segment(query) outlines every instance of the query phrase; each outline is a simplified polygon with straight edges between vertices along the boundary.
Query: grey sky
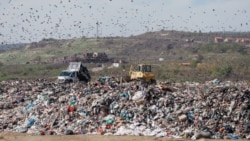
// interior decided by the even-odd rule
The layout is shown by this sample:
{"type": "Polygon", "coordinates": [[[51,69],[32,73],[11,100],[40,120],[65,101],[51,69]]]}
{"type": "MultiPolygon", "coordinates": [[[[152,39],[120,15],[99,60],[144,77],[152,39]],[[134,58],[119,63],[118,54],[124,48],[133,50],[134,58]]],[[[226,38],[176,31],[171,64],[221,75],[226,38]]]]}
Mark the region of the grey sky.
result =
{"type": "Polygon", "coordinates": [[[158,31],[162,29],[168,30],[197,31],[207,32],[212,31],[250,31],[250,0],[0,0],[0,42],[5,43],[33,42],[46,38],[53,38],[60,39],[77,38],[82,36],[95,37],[97,33],[97,21],[98,23],[98,35],[102,37],[107,36],[124,36],[137,35],[149,31],[158,31]]]}

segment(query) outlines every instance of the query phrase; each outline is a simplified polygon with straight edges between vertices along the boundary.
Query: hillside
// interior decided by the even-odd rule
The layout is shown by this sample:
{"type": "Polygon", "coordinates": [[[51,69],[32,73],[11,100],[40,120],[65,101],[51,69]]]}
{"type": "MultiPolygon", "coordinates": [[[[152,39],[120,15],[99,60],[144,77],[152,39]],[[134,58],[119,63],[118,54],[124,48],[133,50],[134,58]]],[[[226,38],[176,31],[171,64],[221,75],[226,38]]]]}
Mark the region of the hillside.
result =
{"type": "MultiPolygon", "coordinates": [[[[203,81],[216,78],[232,80],[245,79],[250,81],[249,43],[235,43],[236,38],[250,38],[250,33],[206,33],[171,31],[160,31],[156,32],[150,32],[136,36],[124,37],[108,37],[96,39],[83,38],[67,40],[45,39],[39,42],[32,43],[25,45],[25,47],[2,52],[0,55],[1,68],[0,76],[2,80],[17,78],[31,78],[44,77],[53,78],[59,73],[60,69],[65,68],[67,64],[63,64],[60,60],[63,58],[71,58],[80,54],[83,54],[97,52],[102,52],[107,54],[109,58],[113,58],[113,61],[117,61],[122,60],[127,63],[122,64],[122,68],[128,70],[130,64],[142,63],[142,62],[152,64],[158,79],[173,81],[203,81]],[[229,37],[235,40],[232,42],[214,43],[214,37],[219,36],[225,38],[229,37]],[[158,61],[160,57],[162,61],[158,61]]],[[[99,72],[92,72],[92,75],[109,75],[121,72],[121,68],[108,69],[104,67],[104,70],[99,72]]],[[[91,63],[86,64],[90,69],[100,65],[100,63],[95,64],[91,63]]],[[[104,66],[110,66],[112,62],[106,62],[104,66]]]]}

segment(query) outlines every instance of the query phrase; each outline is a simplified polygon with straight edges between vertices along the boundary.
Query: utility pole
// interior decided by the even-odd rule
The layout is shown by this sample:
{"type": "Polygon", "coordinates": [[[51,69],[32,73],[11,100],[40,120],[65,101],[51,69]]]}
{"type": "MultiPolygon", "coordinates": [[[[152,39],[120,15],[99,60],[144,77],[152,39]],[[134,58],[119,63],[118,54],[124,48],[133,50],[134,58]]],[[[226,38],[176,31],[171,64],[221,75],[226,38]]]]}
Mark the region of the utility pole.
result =
{"type": "Polygon", "coordinates": [[[96,39],[98,40],[99,37],[98,36],[99,31],[98,28],[100,23],[97,21],[96,24],[97,28],[95,29],[97,29],[96,34],[96,39]]]}
{"type": "Polygon", "coordinates": [[[122,49],[123,47],[123,40],[124,36],[123,38],[124,34],[123,36],[124,29],[124,25],[122,25],[124,24],[120,25],[121,29],[122,39],[122,49]]]}

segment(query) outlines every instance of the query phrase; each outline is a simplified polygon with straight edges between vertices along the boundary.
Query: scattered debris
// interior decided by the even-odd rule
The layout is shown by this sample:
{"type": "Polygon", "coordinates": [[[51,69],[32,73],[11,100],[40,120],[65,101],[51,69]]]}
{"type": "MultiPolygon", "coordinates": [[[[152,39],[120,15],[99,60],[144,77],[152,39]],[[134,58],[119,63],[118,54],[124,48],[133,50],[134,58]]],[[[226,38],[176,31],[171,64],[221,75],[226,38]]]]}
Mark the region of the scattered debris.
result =
{"type": "Polygon", "coordinates": [[[40,79],[31,81],[25,80],[13,80],[0,82],[1,91],[0,96],[1,103],[0,124],[1,131],[8,131],[25,133],[39,135],[62,135],[85,134],[119,135],[151,136],[173,138],[196,139],[204,138],[217,139],[249,139],[250,133],[250,94],[249,83],[245,82],[224,82],[216,79],[203,84],[186,82],[187,83],[179,83],[159,82],[157,85],[153,84],[146,87],[141,85],[137,82],[132,82],[124,84],[120,84],[113,80],[113,77],[100,77],[96,82],[87,84],[79,83],[74,83],[58,84],[44,79],[40,79]]]}

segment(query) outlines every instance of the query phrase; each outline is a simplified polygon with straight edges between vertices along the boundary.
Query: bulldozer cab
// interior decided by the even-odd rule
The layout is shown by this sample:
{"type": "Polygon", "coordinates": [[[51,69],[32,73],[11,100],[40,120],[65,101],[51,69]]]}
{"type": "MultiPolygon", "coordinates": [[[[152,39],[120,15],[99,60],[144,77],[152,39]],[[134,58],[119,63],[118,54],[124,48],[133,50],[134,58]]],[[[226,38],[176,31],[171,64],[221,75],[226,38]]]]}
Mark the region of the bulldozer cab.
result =
{"type": "Polygon", "coordinates": [[[138,79],[146,81],[150,81],[154,79],[155,75],[152,71],[152,69],[151,65],[143,64],[139,64],[135,67],[131,65],[130,69],[129,76],[131,80],[138,80],[138,79]]]}
{"type": "Polygon", "coordinates": [[[151,72],[151,65],[149,65],[139,64],[136,71],[145,72],[151,72]]]}

